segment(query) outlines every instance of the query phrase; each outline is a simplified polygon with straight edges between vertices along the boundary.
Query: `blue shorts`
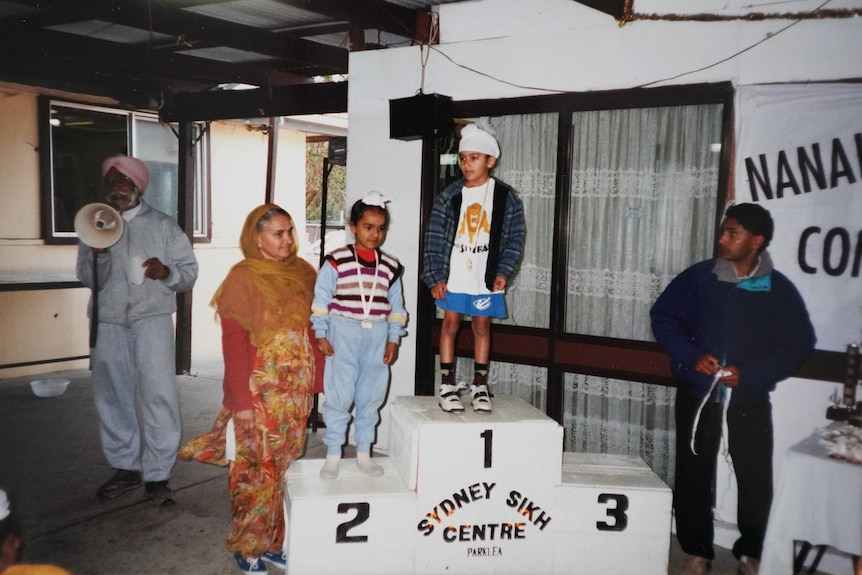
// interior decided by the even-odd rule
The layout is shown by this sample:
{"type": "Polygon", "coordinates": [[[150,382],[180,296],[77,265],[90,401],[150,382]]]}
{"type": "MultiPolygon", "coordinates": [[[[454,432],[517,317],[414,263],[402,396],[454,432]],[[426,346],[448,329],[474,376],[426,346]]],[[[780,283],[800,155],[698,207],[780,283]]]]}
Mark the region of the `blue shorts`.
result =
{"type": "Polygon", "coordinates": [[[435,300],[436,305],[441,309],[458,313],[463,315],[484,317],[503,318],[507,317],[507,313],[504,296],[504,292],[496,292],[489,294],[477,295],[447,292],[446,299],[439,300],[435,300]]]}

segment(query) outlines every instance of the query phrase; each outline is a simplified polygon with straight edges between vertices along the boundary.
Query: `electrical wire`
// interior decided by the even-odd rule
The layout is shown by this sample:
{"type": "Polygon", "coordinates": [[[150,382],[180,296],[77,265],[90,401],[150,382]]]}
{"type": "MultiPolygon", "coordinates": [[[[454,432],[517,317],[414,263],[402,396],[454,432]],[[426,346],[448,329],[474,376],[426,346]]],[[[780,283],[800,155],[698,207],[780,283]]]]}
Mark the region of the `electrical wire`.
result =
{"type": "Polygon", "coordinates": [[[568,90],[558,89],[553,89],[522,85],[499,78],[466,65],[457,62],[447,54],[436,47],[430,46],[430,48],[444,57],[455,65],[466,70],[504,84],[524,89],[558,93],[566,92],[568,90]]]}
{"type": "MultiPolygon", "coordinates": [[[[706,70],[731,60],[775,37],[801,22],[803,18],[799,18],[775,32],[769,33],[762,39],[724,58],[706,66],[673,76],[644,83],[633,88],[643,88],[654,84],[674,80],[692,74],[706,70]]],[[[818,12],[833,0],[826,0],[819,6],[810,12],[812,14],[818,12]]]]}
{"type": "Polygon", "coordinates": [[[420,45],[420,54],[421,76],[420,87],[417,93],[421,94],[424,93],[425,75],[427,65],[431,50],[432,44],[436,41],[439,30],[439,13],[432,13],[428,42],[420,45]]]}
{"type": "MultiPolygon", "coordinates": [[[[429,54],[425,51],[425,47],[434,51],[450,61],[454,65],[478,75],[482,76],[503,84],[518,88],[553,93],[563,93],[571,90],[557,89],[525,85],[511,82],[458,62],[441,50],[430,43],[421,45],[422,71],[422,87],[424,87],[425,68],[427,64],[429,54]]],[[[709,69],[731,60],[774,38],[802,21],[804,18],[799,18],[777,31],[768,33],[764,38],[722,59],[707,65],[672,76],[640,84],[632,87],[633,89],[646,87],[656,84],[673,80],[709,69]]],[[[816,14],[833,0],[826,0],[816,8],[809,12],[809,15],[816,14]]]]}

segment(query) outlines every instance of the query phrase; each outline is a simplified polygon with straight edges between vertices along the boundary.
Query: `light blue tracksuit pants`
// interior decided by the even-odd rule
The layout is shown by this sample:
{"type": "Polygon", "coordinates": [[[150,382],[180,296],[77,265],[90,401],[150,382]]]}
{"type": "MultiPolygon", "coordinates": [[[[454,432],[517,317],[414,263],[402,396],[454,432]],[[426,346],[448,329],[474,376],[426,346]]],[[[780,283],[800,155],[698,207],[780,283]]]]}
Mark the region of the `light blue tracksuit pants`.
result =
{"type": "Polygon", "coordinates": [[[100,419],[100,434],[104,455],[112,468],[142,471],[144,481],[158,481],[167,480],[175,463],[181,435],[178,393],[175,376],[174,326],[170,314],[140,320],[129,326],[99,322],[97,346],[91,351],[92,380],[95,403],[100,419]],[[136,410],[136,390],[140,397],[140,409],[136,410]]]}
{"type": "Polygon", "coordinates": [[[327,337],[335,353],[325,359],[324,386],[325,401],[321,411],[326,428],[323,439],[328,455],[339,455],[345,442],[351,407],[355,403],[355,438],[358,452],[368,452],[375,438],[376,428],[380,418],[379,411],[385,400],[389,381],[389,367],[383,360],[388,338],[388,323],[384,320],[374,321],[370,330],[362,330],[360,321],[331,315],[327,337]]]}

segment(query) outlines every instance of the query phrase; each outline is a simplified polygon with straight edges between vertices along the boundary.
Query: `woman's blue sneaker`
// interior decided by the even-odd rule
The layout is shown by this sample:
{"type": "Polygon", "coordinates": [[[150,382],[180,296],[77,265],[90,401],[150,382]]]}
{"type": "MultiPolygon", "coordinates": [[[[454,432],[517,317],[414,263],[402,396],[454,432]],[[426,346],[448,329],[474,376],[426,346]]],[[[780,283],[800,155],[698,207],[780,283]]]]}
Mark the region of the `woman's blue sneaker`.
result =
{"type": "Polygon", "coordinates": [[[244,559],[241,553],[237,552],[234,557],[238,565],[243,572],[248,574],[263,573],[267,573],[266,567],[261,563],[260,558],[252,558],[244,559]]]}
{"type": "Polygon", "coordinates": [[[267,551],[261,557],[262,560],[266,562],[271,564],[280,569],[285,570],[287,566],[287,558],[285,553],[281,552],[277,552],[267,551]]]}

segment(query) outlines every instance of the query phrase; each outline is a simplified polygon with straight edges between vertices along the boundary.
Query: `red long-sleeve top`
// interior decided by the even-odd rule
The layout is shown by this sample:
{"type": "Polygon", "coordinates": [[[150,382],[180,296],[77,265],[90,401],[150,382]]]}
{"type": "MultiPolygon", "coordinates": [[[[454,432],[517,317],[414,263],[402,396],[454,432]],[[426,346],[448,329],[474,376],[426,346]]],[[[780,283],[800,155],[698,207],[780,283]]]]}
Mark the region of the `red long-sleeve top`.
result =
{"type": "Polygon", "coordinates": [[[221,321],[222,329],[222,347],[225,367],[223,385],[224,400],[223,405],[233,412],[252,409],[252,397],[249,384],[257,353],[257,347],[252,344],[247,333],[237,321],[222,317],[221,321]]]}
{"type": "MultiPolygon", "coordinates": [[[[256,359],[257,347],[252,344],[247,333],[237,321],[227,318],[222,318],[222,345],[225,368],[223,387],[224,398],[223,405],[233,412],[249,409],[253,409],[252,398],[249,383],[256,359]]],[[[315,345],[311,345],[316,366],[313,393],[323,393],[323,377],[325,358],[315,345]]],[[[314,342],[314,334],[309,324],[309,334],[314,342]]]]}

